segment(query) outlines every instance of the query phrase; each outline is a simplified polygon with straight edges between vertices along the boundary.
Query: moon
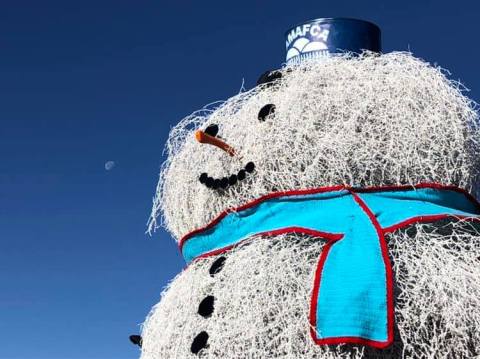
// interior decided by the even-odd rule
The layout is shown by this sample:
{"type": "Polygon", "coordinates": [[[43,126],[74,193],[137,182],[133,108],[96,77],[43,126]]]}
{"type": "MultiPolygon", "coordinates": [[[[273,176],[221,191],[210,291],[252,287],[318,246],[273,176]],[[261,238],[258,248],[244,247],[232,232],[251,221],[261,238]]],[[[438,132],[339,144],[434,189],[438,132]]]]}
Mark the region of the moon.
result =
{"type": "Polygon", "coordinates": [[[115,162],[113,161],[107,161],[104,166],[106,171],[108,171],[112,170],[115,166],[115,162]]]}

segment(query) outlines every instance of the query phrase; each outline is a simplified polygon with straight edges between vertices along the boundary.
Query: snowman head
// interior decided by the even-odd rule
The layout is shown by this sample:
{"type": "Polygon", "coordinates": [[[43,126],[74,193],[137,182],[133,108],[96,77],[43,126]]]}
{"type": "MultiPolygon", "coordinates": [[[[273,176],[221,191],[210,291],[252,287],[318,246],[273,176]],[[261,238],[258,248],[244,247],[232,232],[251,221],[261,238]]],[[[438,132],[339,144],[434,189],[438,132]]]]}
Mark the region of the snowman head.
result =
{"type": "Polygon", "coordinates": [[[455,185],[477,194],[480,154],[480,134],[475,104],[462,94],[461,84],[446,79],[445,72],[407,53],[397,52],[380,55],[369,51],[357,56],[347,54],[293,63],[264,77],[262,83],[250,90],[242,92],[213,108],[205,108],[185,118],[172,129],[166,146],[168,157],[162,167],[149,229],[155,229],[159,215],[169,231],[178,239],[190,231],[203,226],[225,209],[239,206],[253,199],[271,192],[341,185],[364,187],[432,182],[455,185]]]}

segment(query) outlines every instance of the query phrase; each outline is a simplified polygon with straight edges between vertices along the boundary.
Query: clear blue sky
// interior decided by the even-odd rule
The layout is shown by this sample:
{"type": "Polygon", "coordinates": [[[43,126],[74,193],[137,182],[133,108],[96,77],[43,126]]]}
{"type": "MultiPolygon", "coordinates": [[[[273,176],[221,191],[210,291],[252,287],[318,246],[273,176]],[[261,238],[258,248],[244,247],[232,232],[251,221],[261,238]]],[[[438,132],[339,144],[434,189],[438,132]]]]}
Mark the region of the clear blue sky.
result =
{"type": "Polygon", "coordinates": [[[170,127],[184,116],[212,101],[227,98],[239,91],[243,77],[250,88],[263,71],[280,65],[285,56],[283,34],[291,25],[315,17],[357,17],[373,21],[382,28],[384,52],[410,49],[418,56],[448,68],[472,90],[471,97],[478,101],[480,94],[478,35],[479,6],[476,1],[357,1],[185,1],[19,1],[1,1],[0,10],[0,359],[111,359],[136,358],[139,350],[128,341],[128,335],[138,332],[140,324],[166,284],[184,265],[174,242],[163,230],[150,239],[144,234],[164,145],[170,127]],[[106,171],[103,166],[108,159],[117,162],[112,170],[106,171]]]}

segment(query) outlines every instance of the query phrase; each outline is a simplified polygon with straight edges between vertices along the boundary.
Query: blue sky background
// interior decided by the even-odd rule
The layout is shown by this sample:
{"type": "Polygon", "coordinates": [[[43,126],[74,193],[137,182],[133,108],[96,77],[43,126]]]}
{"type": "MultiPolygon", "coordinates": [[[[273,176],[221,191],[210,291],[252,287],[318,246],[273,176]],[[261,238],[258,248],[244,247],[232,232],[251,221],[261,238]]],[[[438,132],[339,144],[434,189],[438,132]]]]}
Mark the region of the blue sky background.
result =
{"type": "Polygon", "coordinates": [[[470,96],[478,102],[480,94],[478,35],[479,6],[476,1],[344,1],[163,1],[5,1],[0,1],[0,359],[81,359],[137,358],[139,350],[128,341],[128,335],[139,332],[139,326],[169,280],[182,269],[183,263],[175,244],[168,234],[160,230],[151,239],[144,234],[164,145],[170,127],[184,116],[212,101],[228,98],[238,92],[243,78],[248,89],[263,71],[280,66],[285,56],[283,33],[291,26],[314,17],[357,17],[373,21],[382,28],[384,52],[410,49],[414,54],[451,70],[453,78],[462,80],[471,90],[470,96]],[[103,166],[108,159],[117,162],[112,170],[106,171],[103,166]]]}

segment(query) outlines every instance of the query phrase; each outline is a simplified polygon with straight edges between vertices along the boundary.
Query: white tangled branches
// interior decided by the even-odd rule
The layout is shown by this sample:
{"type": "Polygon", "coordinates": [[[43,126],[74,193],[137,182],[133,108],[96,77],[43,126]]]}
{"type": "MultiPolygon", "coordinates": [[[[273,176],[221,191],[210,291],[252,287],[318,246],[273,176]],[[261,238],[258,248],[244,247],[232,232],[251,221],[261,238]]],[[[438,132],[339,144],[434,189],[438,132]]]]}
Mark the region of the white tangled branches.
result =
{"type": "Polygon", "coordinates": [[[382,55],[367,53],[359,57],[344,56],[334,57],[322,62],[314,61],[280,69],[284,77],[273,86],[262,85],[233,97],[211,109],[203,109],[187,117],[172,129],[166,148],[168,157],[162,168],[149,226],[152,231],[157,225],[157,218],[163,216],[163,224],[177,239],[193,229],[202,226],[225,208],[234,207],[273,190],[287,190],[344,184],[356,186],[403,184],[416,184],[420,182],[436,182],[460,186],[476,194],[479,180],[480,134],[475,103],[462,94],[463,88],[460,83],[448,80],[443,71],[407,53],[394,52],[382,55]],[[205,172],[214,177],[221,177],[235,173],[250,161],[255,163],[255,172],[241,183],[220,191],[207,188],[198,181],[199,174],[205,172]],[[240,155],[233,158],[217,148],[195,142],[193,131],[213,123],[220,125],[219,135],[237,150],[240,155]],[[261,123],[257,118],[259,110],[266,104],[275,104],[276,112],[261,123]]]}
{"type": "Polygon", "coordinates": [[[229,252],[223,269],[213,279],[208,273],[210,265],[216,258],[207,258],[190,266],[174,280],[163,294],[161,302],[153,309],[144,325],[142,359],[173,358],[289,358],[320,358],[324,359],[343,358],[408,358],[423,359],[472,358],[480,354],[480,257],[480,232],[470,224],[458,222],[436,225],[420,224],[388,236],[389,252],[393,263],[396,300],[395,342],[390,348],[383,350],[351,345],[335,346],[316,346],[310,337],[308,316],[315,269],[324,241],[295,235],[283,235],[268,239],[259,238],[243,243],[229,252]],[[202,330],[209,334],[208,347],[197,356],[190,352],[191,341],[202,330]],[[197,314],[198,305],[207,294],[216,296],[212,317],[204,318],[197,314]]]}
{"type": "MultiPolygon", "coordinates": [[[[149,228],[155,229],[159,215],[167,229],[178,239],[191,230],[203,226],[220,212],[272,191],[335,185],[374,186],[434,182],[457,185],[479,196],[480,133],[476,105],[462,93],[465,89],[458,83],[447,79],[445,72],[407,53],[396,52],[383,55],[365,54],[359,57],[343,56],[281,69],[283,78],[272,86],[262,85],[186,117],[172,129],[167,145],[167,160],[162,167],[149,228]],[[210,190],[197,180],[204,171],[214,177],[222,177],[236,172],[250,161],[255,162],[255,171],[242,182],[223,190],[210,190]],[[218,148],[195,142],[193,132],[214,123],[219,125],[219,136],[235,148],[240,156],[230,157],[218,148]],[[276,112],[261,123],[257,118],[259,110],[267,104],[275,104],[276,112]]],[[[415,225],[407,231],[399,231],[388,236],[389,253],[393,264],[395,295],[395,342],[389,349],[380,351],[360,346],[316,346],[309,338],[308,316],[314,271],[323,242],[294,235],[248,241],[229,251],[224,269],[213,279],[208,274],[208,269],[214,258],[206,258],[191,265],[174,280],[162,295],[162,300],[150,313],[143,330],[142,358],[197,358],[189,352],[193,338],[203,329],[210,334],[207,348],[198,353],[201,358],[397,358],[468,358],[480,355],[480,232],[468,223],[457,222],[432,225],[415,225]],[[200,301],[212,292],[215,296],[215,309],[210,319],[202,318],[197,312],[200,301]]]]}

